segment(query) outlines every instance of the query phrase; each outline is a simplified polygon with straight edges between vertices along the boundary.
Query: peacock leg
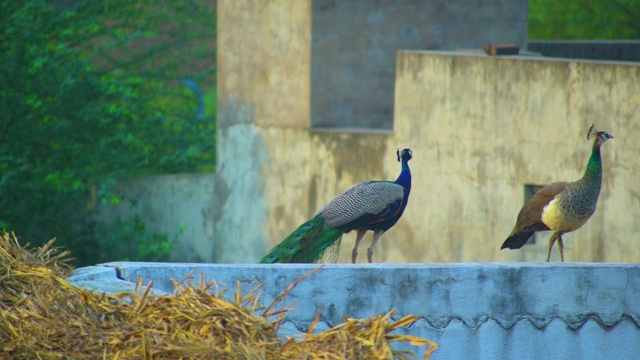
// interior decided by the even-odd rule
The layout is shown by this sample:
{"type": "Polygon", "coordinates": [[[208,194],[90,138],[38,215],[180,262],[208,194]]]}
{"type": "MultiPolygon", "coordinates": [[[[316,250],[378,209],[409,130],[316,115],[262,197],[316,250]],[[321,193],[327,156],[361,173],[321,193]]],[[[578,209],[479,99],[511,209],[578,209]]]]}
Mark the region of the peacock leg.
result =
{"type": "Polygon", "coordinates": [[[550,260],[551,251],[552,247],[556,240],[558,236],[558,235],[555,231],[551,237],[550,236],[548,248],[548,253],[547,257],[546,262],[549,262],[550,260]]]}
{"type": "Polygon", "coordinates": [[[358,229],[357,232],[356,238],[353,249],[352,250],[352,263],[356,264],[356,260],[358,253],[358,249],[360,241],[361,241],[365,234],[367,230],[365,229],[358,229]]]}
{"type": "Polygon", "coordinates": [[[563,247],[564,249],[563,240],[560,233],[559,235],[558,233],[558,238],[559,250],[561,258],[561,261],[564,262],[563,247]]]}
{"type": "Polygon", "coordinates": [[[373,250],[376,244],[379,240],[384,232],[383,230],[376,230],[373,235],[372,241],[371,242],[368,248],[367,253],[368,263],[372,263],[373,250]]]}

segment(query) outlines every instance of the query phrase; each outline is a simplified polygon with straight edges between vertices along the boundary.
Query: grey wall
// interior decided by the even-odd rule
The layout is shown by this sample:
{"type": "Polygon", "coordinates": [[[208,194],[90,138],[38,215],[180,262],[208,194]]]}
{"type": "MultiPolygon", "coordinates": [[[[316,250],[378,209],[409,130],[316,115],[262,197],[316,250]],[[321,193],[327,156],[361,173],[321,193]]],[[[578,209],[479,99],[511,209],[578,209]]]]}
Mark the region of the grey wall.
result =
{"type": "Polygon", "coordinates": [[[593,40],[578,40],[574,41],[528,41],[528,51],[536,52],[548,57],[574,58],[581,59],[603,60],[624,61],[640,61],[640,41],[636,40],[599,41],[593,40]]]}
{"type": "MultiPolygon", "coordinates": [[[[592,123],[616,137],[602,146],[603,181],[597,209],[592,218],[579,230],[565,235],[565,260],[573,261],[639,262],[640,256],[637,235],[640,229],[640,182],[637,177],[640,127],[640,64],[518,56],[495,57],[457,52],[430,52],[400,51],[398,57],[394,122],[396,131],[409,133],[415,156],[411,163],[415,181],[406,211],[396,227],[410,224],[413,241],[396,241],[391,248],[405,254],[407,261],[540,261],[546,258],[549,234],[541,241],[518,250],[498,250],[513,227],[518,213],[524,203],[524,185],[529,184],[543,185],[558,181],[576,181],[583,175],[592,147],[592,141],[587,141],[586,134],[592,123]]],[[[552,252],[552,262],[559,258],[557,245],[552,252]]]]}
{"type": "Polygon", "coordinates": [[[324,0],[312,0],[312,73],[311,96],[312,126],[317,127],[393,129],[393,107],[396,51],[402,49],[427,49],[434,50],[481,49],[485,43],[514,43],[525,49],[527,37],[528,2],[524,0],[511,1],[507,0],[461,0],[445,1],[439,0],[417,1],[413,0],[391,1],[352,0],[348,1],[324,0]]]}
{"type": "MultiPolygon", "coordinates": [[[[415,183],[405,215],[377,246],[374,259],[381,262],[534,261],[546,257],[546,241],[518,251],[499,251],[499,246],[510,231],[523,199],[523,185],[577,179],[583,173],[590,147],[584,134],[592,122],[617,137],[603,148],[605,181],[598,208],[591,221],[566,239],[566,260],[637,262],[640,256],[637,244],[640,184],[634,171],[638,158],[637,126],[640,67],[628,64],[575,61],[533,57],[491,57],[461,52],[398,52],[395,74],[394,132],[383,133],[310,130],[312,27],[312,1],[290,2],[220,1],[218,104],[218,173],[207,219],[192,216],[197,228],[206,220],[213,230],[212,240],[181,259],[236,263],[256,261],[328,201],[352,185],[367,179],[394,179],[399,171],[394,149],[409,146],[415,151],[411,164],[415,183]]],[[[353,234],[345,237],[340,262],[348,261],[353,234]]]]}
{"type": "MultiPolygon", "coordinates": [[[[188,217],[206,235],[182,236],[191,243],[177,250],[188,252],[171,258],[185,261],[254,262],[332,198],[354,184],[367,179],[394,179],[400,170],[394,154],[397,147],[410,147],[415,151],[411,165],[415,183],[407,210],[398,224],[387,233],[377,247],[374,260],[382,262],[535,261],[546,258],[546,240],[518,251],[499,251],[499,246],[511,229],[523,201],[523,185],[575,180],[583,173],[591,144],[585,140],[585,132],[593,122],[616,137],[603,148],[604,182],[598,208],[590,222],[564,239],[566,260],[636,262],[640,259],[637,235],[640,229],[640,183],[637,179],[640,89],[640,67],[635,64],[570,60],[523,56],[489,57],[479,53],[398,51],[395,71],[394,131],[310,131],[312,74],[312,7],[321,3],[302,1],[229,0],[219,2],[218,151],[218,172],[215,177],[215,193],[210,198],[156,193],[139,186],[156,203],[153,214],[167,214],[166,219],[153,221],[161,227],[176,221],[176,228],[188,217]],[[167,206],[167,199],[177,199],[174,206],[192,211],[196,215],[174,218],[167,206]],[[176,205],[180,197],[187,205],[176,205]]],[[[345,237],[340,262],[349,261],[353,234],[345,237]]],[[[198,179],[193,187],[205,186],[198,179]]],[[[369,57],[363,49],[362,62],[369,57]]],[[[331,6],[348,6],[338,1],[331,6]]],[[[354,84],[369,80],[359,77],[354,84]]],[[[321,11],[338,11],[330,7],[321,11]]]]}
{"type": "MultiPolygon", "coordinates": [[[[320,311],[319,331],[343,323],[343,316],[362,319],[384,314],[396,308],[395,320],[409,314],[421,317],[414,325],[399,330],[437,342],[440,347],[433,355],[432,360],[473,359],[501,360],[514,359],[637,359],[640,349],[640,268],[634,265],[612,264],[492,264],[427,265],[403,264],[328,265],[300,282],[287,296],[283,306],[290,307],[280,331],[281,335],[296,335],[305,331],[320,311]]],[[[191,274],[194,282],[198,282],[202,273],[205,282],[215,280],[232,297],[238,283],[245,294],[262,283],[260,291],[265,306],[270,304],[295,280],[313,269],[318,265],[267,265],[111,263],[90,268],[78,269],[69,280],[76,284],[104,291],[121,291],[128,283],[130,290],[140,275],[144,284],[152,280],[154,289],[168,293],[174,292],[172,279],[180,280],[191,274]],[[122,279],[116,278],[116,270],[122,279]]]]}
{"type": "MultiPolygon", "coordinates": [[[[139,209],[154,227],[173,235],[180,226],[189,224],[172,259],[184,261],[255,262],[333,197],[358,182],[369,179],[394,179],[400,170],[394,154],[397,147],[410,147],[415,151],[411,166],[415,184],[404,216],[377,245],[374,260],[384,262],[536,261],[546,258],[547,239],[516,251],[498,250],[510,230],[523,201],[523,185],[576,180],[583,173],[591,146],[584,136],[592,122],[616,137],[603,147],[604,181],[596,214],[585,226],[565,238],[565,256],[568,261],[638,262],[640,258],[637,236],[640,226],[640,183],[637,178],[639,144],[640,66],[627,63],[610,63],[527,57],[495,57],[457,52],[399,52],[398,57],[394,132],[385,134],[318,131],[290,127],[295,120],[285,111],[280,123],[263,123],[279,94],[262,87],[233,88],[234,81],[227,76],[220,80],[220,119],[225,119],[219,130],[219,167],[216,176],[169,175],[153,178],[146,184],[140,179],[127,179],[122,185],[131,184],[133,197],[140,199],[139,209]],[[238,94],[251,90],[245,102],[229,102],[230,88],[238,94]]],[[[340,262],[349,261],[354,234],[344,236],[340,262]]],[[[288,88],[292,105],[304,107],[305,95],[288,88]]],[[[223,59],[221,67],[242,66],[232,59],[223,59]]],[[[558,254],[554,248],[552,259],[557,262],[558,254]]],[[[284,85],[291,79],[283,78],[279,80],[284,85]]],[[[256,77],[263,72],[254,67],[256,77]]],[[[125,203],[120,210],[129,211],[125,203]]]]}
{"type": "Polygon", "coordinates": [[[175,261],[209,262],[214,260],[214,225],[213,220],[216,212],[219,208],[218,204],[214,203],[215,174],[172,174],[123,179],[119,180],[115,190],[125,200],[119,204],[100,204],[97,208],[97,217],[107,224],[112,222],[118,218],[125,220],[132,215],[139,215],[146,225],[149,233],[166,233],[170,240],[177,238],[170,255],[170,260],[175,261]]]}

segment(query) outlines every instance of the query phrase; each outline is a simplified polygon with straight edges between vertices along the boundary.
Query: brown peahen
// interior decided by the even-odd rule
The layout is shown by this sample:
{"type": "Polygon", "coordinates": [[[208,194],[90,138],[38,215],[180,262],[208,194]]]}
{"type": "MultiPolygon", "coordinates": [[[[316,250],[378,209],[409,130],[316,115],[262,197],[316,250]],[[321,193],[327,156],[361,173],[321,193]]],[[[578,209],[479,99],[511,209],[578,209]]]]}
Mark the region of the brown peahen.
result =
{"type": "Polygon", "coordinates": [[[564,261],[562,235],[576,230],[586,223],[595,211],[601,187],[602,177],[602,163],[600,151],[601,145],[614,137],[603,131],[598,132],[592,124],[587,134],[587,140],[595,136],[591,154],[584,175],[580,180],[573,182],[558,182],[547,185],[534,194],[519,212],[516,223],[511,233],[500,248],[520,249],[534,232],[551,230],[555,231],[549,239],[547,261],[549,261],[553,244],[558,241],[561,261],[564,261]]]}
{"type": "Polygon", "coordinates": [[[352,253],[352,263],[356,262],[358,246],[367,230],[373,230],[373,237],[367,252],[368,262],[372,262],[373,250],[376,244],[384,233],[396,224],[406,208],[411,188],[411,173],[408,163],[412,156],[412,152],[409,148],[397,152],[398,161],[401,162],[401,173],[395,181],[364,181],[350,188],[339,195],[320,210],[316,214],[313,218],[305,222],[261,259],[260,263],[309,263],[319,261],[328,249],[338,245],[343,235],[353,230],[357,231],[356,239],[352,253]]]}

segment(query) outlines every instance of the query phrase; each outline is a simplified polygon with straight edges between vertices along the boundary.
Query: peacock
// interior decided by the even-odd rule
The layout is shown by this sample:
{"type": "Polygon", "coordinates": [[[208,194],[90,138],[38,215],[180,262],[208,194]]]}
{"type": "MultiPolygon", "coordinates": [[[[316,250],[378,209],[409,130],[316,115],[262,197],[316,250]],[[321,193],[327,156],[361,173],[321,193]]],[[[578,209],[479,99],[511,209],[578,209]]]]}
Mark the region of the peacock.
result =
{"type": "Polygon", "coordinates": [[[564,261],[562,235],[576,230],[586,223],[595,211],[602,183],[602,163],[600,149],[601,145],[614,137],[603,131],[598,131],[593,124],[588,131],[587,138],[595,137],[590,155],[584,175],[580,180],[573,182],[558,182],[547,185],[534,194],[519,212],[516,223],[511,233],[502,245],[501,249],[520,249],[534,232],[552,230],[554,234],[549,238],[547,261],[549,261],[553,244],[558,240],[561,261],[564,261]]]}
{"type": "Polygon", "coordinates": [[[396,152],[398,161],[401,162],[401,173],[395,181],[364,181],[348,189],[339,195],[316,213],[314,217],[301,225],[265,256],[261,259],[260,263],[309,263],[319,261],[328,249],[338,245],[344,234],[356,229],[356,239],[352,252],[352,263],[356,262],[358,247],[367,230],[373,230],[373,236],[367,252],[368,263],[372,263],[373,249],[384,233],[397,223],[406,208],[411,188],[411,173],[408,163],[412,158],[412,150],[405,148],[396,152]]]}

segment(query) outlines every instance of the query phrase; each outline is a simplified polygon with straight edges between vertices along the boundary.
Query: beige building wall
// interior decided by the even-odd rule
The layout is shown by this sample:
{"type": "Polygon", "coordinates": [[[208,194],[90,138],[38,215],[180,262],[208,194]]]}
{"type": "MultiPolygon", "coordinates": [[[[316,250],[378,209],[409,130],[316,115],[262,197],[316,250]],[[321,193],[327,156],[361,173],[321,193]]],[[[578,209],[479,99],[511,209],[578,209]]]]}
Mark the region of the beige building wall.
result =
{"type": "MultiPolygon", "coordinates": [[[[603,146],[604,182],[600,203],[592,220],[567,240],[566,259],[570,261],[639,261],[640,181],[634,176],[639,165],[638,118],[640,75],[636,65],[512,57],[498,58],[458,53],[400,52],[397,59],[393,132],[362,132],[318,131],[310,128],[310,1],[219,1],[218,156],[213,221],[215,244],[213,262],[254,262],[337,194],[360,181],[370,179],[394,180],[400,171],[395,155],[396,148],[411,147],[415,155],[410,164],[415,178],[412,193],[404,217],[383,238],[376,248],[374,260],[388,262],[426,262],[543,260],[546,253],[546,240],[523,251],[499,251],[523,202],[524,184],[545,184],[553,181],[578,179],[583,173],[592,146],[584,137],[592,121],[617,138],[603,146]],[[252,37],[238,29],[250,25],[252,37]]],[[[347,263],[355,234],[345,235],[339,261],[347,263]]]]}
{"type": "MultiPolygon", "coordinates": [[[[592,122],[616,138],[603,146],[603,187],[596,213],[586,225],[567,237],[565,256],[568,261],[609,261],[640,262],[640,180],[636,175],[640,166],[640,144],[637,140],[640,130],[640,66],[632,64],[515,57],[501,58],[456,53],[400,52],[398,56],[395,109],[395,128],[398,136],[410,136],[415,152],[414,168],[415,188],[403,222],[409,224],[414,235],[410,241],[399,241],[405,254],[401,261],[484,261],[545,260],[548,236],[542,242],[519,251],[498,250],[515,223],[515,217],[523,204],[525,184],[543,185],[554,181],[574,181],[582,176],[591,151],[591,142],[586,140],[586,133],[592,122]]],[[[556,245],[551,259],[559,259],[556,245]]]]}

